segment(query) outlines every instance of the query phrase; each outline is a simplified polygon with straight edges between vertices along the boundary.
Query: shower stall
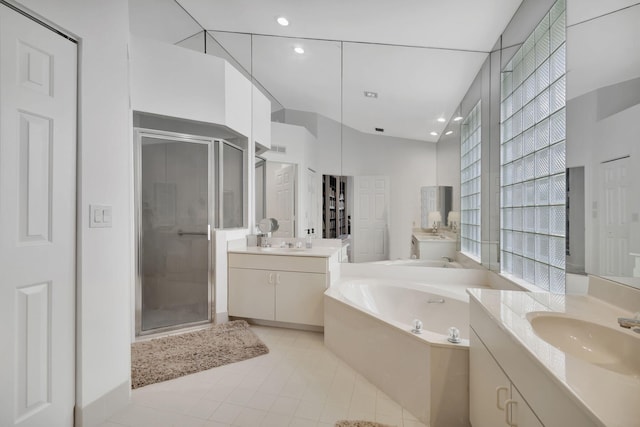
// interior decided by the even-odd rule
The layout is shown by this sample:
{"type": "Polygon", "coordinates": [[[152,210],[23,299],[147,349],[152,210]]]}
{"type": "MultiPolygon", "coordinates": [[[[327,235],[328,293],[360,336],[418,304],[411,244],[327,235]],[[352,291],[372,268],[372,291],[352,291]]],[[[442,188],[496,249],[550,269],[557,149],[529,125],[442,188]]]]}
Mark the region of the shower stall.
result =
{"type": "Polygon", "coordinates": [[[211,138],[135,128],[137,232],[136,335],[211,322],[214,292],[211,270],[211,228],[215,218],[214,209],[213,173],[215,140],[211,138]]]}

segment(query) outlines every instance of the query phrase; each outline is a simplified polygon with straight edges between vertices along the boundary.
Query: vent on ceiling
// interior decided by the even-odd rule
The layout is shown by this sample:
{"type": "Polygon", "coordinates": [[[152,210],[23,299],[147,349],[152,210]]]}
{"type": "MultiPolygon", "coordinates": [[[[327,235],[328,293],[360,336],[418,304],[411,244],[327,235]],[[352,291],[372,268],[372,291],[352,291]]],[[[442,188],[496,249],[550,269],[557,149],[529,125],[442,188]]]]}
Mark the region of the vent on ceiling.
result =
{"type": "Polygon", "coordinates": [[[286,153],[286,146],[272,145],[269,151],[281,153],[286,153]]]}
{"type": "Polygon", "coordinates": [[[384,132],[384,130],[385,129],[381,128],[376,127],[375,130],[377,132],[384,132]]]}

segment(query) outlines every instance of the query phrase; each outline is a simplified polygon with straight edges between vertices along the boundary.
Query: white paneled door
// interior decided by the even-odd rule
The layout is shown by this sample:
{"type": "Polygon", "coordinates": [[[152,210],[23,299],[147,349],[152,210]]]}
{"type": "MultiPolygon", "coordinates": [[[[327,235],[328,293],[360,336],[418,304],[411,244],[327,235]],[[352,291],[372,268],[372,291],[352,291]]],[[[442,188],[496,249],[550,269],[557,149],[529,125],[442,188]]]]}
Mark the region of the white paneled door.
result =
{"type": "Polygon", "coordinates": [[[267,202],[267,214],[277,219],[279,223],[279,229],[273,233],[273,237],[294,237],[295,223],[295,185],[296,165],[282,163],[280,167],[274,171],[275,175],[274,179],[275,203],[270,207],[267,202]]]}
{"type": "Polygon", "coordinates": [[[354,209],[352,226],[353,234],[353,248],[354,262],[369,262],[389,259],[389,181],[389,176],[354,176],[354,209]]]}
{"type": "Polygon", "coordinates": [[[2,346],[0,353],[0,426],[72,426],[75,395],[75,303],[76,177],[76,44],[5,6],[0,4],[0,332],[2,346]]]}
{"type": "Polygon", "coordinates": [[[601,244],[600,251],[600,274],[610,276],[632,276],[632,264],[629,252],[630,245],[629,238],[631,231],[629,216],[629,192],[631,188],[630,157],[620,159],[602,163],[600,169],[601,175],[601,198],[600,205],[602,209],[600,216],[600,240],[601,244]]]}

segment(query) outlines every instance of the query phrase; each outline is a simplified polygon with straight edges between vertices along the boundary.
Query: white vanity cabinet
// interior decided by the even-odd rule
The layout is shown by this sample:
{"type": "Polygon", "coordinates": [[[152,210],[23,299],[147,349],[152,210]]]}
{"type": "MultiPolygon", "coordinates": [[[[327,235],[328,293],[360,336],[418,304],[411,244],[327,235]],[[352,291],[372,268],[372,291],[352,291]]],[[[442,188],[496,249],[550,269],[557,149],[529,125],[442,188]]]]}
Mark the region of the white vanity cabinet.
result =
{"type": "MultiPolygon", "coordinates": [[[[511,337],[505,324],[510,328],[524,329],[513,306],[509,306],[511,300],[518,301],[513,305],[519,307],[535,306],[535,300],[526,292],[487,290],[470,290],[470,379],[470,420],[473,427],[515,426],[522,427],[536,426],[553,427],[579,426],[584,427],[604,427],[604,425],[594,420],[578,401],[567,393],[552,376],[525,348],[521,343],[511,337]]],[[[562,370],[566,361],[558,359],[562,370]]],[[[576,377],[583,378],[579,372],[576,377]]],[[[565,378],[569,378],[570,371],[565,378]]]]}
{"type": "Polygon", "coordinates": [[[323,295],[329,284],[329,257],[266,255],[229,253],[228,266],[229,315],[239,317],[318,326],[323,326],[323,295]]]}
{"type": "Polygon", "coordinates": [[[442,261],[443,256],[453,259],[456,257],[456,240],[429,233],[414,232],[412,236],[411,247],[411,255],[418,259],[442,261]]]}
{"type": "Polygon", "coordinates": [[[470,380],[470,420],[473,427],[492,427],[507,426],[530,427],[542,427],[541,423],[518,391],[493,358],[474,331],[470,332],[470,380]]]}

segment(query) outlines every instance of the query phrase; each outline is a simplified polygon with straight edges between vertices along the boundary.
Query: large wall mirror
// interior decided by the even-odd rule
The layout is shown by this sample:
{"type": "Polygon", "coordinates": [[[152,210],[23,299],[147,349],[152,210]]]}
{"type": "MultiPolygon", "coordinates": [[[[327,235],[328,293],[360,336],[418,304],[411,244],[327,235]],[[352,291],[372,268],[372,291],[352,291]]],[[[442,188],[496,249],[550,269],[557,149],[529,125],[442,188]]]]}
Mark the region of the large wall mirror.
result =
{"type": "MultiPolygon", "coordinates": [[[[529,31],[508,30],[492,49],[464,50],[373,43],[266,35],[230,31],[213,17],[186,34],[194,26],[185,24],[173,33],[173,38],[147,30],[150,36],[222,56],[248,76],[272,104],[272,150],[257,154],[268,163],[296,165],[294,197],[295,211],[294,236],[304,236],[311,227],[322,236],[323,175],[354,177],[348,192],[351,196],[373,191],[372,195],[383,203],[383,209],[372,204],[371,209],[383,213],[386,231],[377,233],[388,247],[388,258],[409,258],[412,230],[421,224],[420,187],[440,185],[453,186],[453,210],[460,211],[460,154],[461,122],[452,121],[454,116],[466,117],[481,100],[483,161],[482,236],[481,264],[499,272],[500,213],[499,172],[500,109],[499,72],[553,3],[525,1],[505,4],[509,18],[518,10],[518,25],[531,21],[529,31]]],[[[640,220],[640,197],[633,187],[640,179],[637,158],[640,147],[640,59],[633,44],[640,39],[640,5],[632,1],[618,1],[613,5],[595,1],[567,0],[566,165],[577,182],[571,187],[580,189],[580,174],[583,178],[583,199],[571,197],[570,209],[584,210],[584,227],[569,214],[576,231],[569,236],[568,258],[584,252],[584,269],[577,267],[574,271],[606,276],[633,285],[640,274],[640,254],[640,220]],[[584,244],[577,236],[584,235],[584,244]]],[[[198,15],[197,1],[179,0],[179,4],[198,15]]],[[[175,0],[161,2],[137,1],[153,9],[161,3],[176,6],[175,0]]]]}
{"type": "Polygon", "coordinates": [[[570,0],[567,5],[567,167],[577,171],[584,170],[584,249],[586,273],[603,276],[636,287],[640,287],[640,195],[637,186],[640,181],[639,157],[640,153],[640,57],[635,46],[640,38],[640,4],[630,1],[622,2],[611,12],[612,6],[589,1],[593,8],[581,7],[580,1],[570,0]]]}

